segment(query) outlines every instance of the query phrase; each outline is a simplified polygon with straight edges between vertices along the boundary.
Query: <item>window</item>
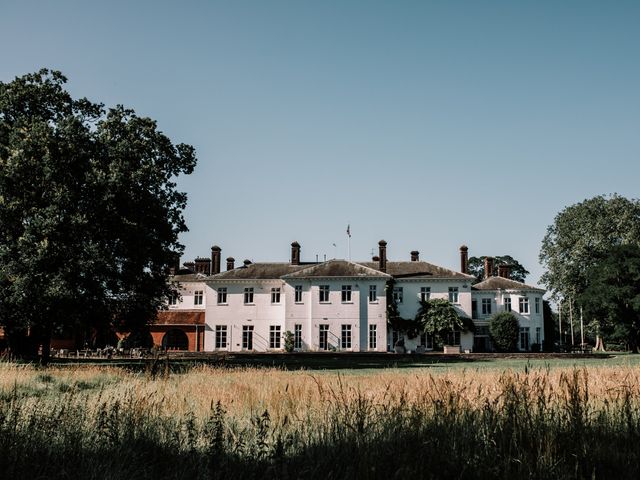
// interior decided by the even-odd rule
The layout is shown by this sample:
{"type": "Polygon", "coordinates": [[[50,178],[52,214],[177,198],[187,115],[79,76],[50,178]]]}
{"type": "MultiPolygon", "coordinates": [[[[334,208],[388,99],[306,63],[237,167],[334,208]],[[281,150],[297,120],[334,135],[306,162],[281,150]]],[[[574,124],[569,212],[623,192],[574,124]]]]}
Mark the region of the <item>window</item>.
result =
{"type": "Polygon", "coordinates": [[[449,302],[452,303],[457,304],[458,302],[458,295],[459,291],[458,287],[449,287],[448,291],[449,293],[449,302]]]}
{"type": "Polygon", "coordinates": [[[343,303],[347,302],[351,302],[352,296],[351,298],[352,290],[352,286],[350,285],[343,285],[342,288],[342,294],[341,298],[343,303]]]}
{"type": "Polygon", "coordinates": [[[541,327],[536,327],[536,342],[539,346],[541,343],[541,327]]]}
{"type": "Polygon", "coordinates": [[[178,294],[176,293],[171,293],[168,297],[168,304],[171,305],[177,305],[178,301],[178,294]]]}
{"type": "Polygon", "coordinates": [[[488,298],[483,298],[482,301],[482,315],[486,316],[491,315],[492,311],[492,299],[488,298]]]}
{"type": "Polygon", "coordinates": [[[278,286],[277,288],[271,288],[271,303],[274,304],[279,304],[280,302],[281,290],[278,286]]]}
{"type": "Polygon", "coordinates": [[[327,324],[320,324],[319,327],[319,349],[322,350],[328,350],[329,348],[328,337],[329,325],[327,324]]]}
{"type": "Polygon", "coordinates": [[[243,326],[242,339],[242,348],[245,350],[253,350],[253,326],[245,326],[247,325],[243,326]]]}
{"type": "Polygon", "coordinates": [[[254,298],[254,289],[251,287],[246,287],[244,290],[244,303],[247,304],[253,304],[254,298]]]}
{"type": "Polygon", "coordinates": [[[393,290],[393,298],[394,302],[398,303],[402,303],[403,301],[403,287],[394,287],[393,290]]]}
{"type": "Polygon", "coordinates": [[[227,348],[227,325],[216,325],[215,330],[215,348],[218,349],[227,348]]]}
{"type": "Polygon", "coordinates": [[[534,301],[535,309],[535,313],[538,314],[540,313],[540,298],[538,297],[536,297],[534,301]]]}
{"type": "Polygon", "coordinates": [[[424,302],[427,301],[429,301],[430,297],[431,289],[430,287],[421,287],[420,292],[420,300],[424,302]]]}
{"type": "Polygon", "coordinates": [[[300,285],[296,285],[295,288],[295,303],[302,303],[302,286],[300,285]]]}
{"type": "Polygon", "coordinates": [[[529,312],[529,301],[528,297],[520,297],[519,302],[519,312],[524,314],[528,314],[529,312]]]}
{"type": "Polygon", "coordinates": [[[277,325],[270,326],[269,348],[273,349],[277,349],[281,348],[281,326],[277,325]]]}
{"type": "Polygon", "coordinates": [[[447,334],[447,345],[454,346],[460,346],[460,333],[459,329],[454,331],[447,334]]]}
{"type": "Polygon", "coordinates": [[[509,297],[505,298],[504,299],[504,311],[507,312],[511,312],[512,310],[511,298],[509,297]]]}
{"type": "Polygon", "coordinates": [[[202,305],[203,303],[203,296],[204,298],[203,291],[201,290],[194,292],[194,305],[202,305]]]}
{"type": "Polygon", "coordinates": [[[520,350],[527,351],[529,350],[530,343],[529,334],[529,327],[520,327],[520,350]]]}
{"type": "Polygon", "coordinates": [[[295,324],[294,329],[294,349],[301,349],[302,347],[302,325],[300,324],[295,324]]]}
{"type": "Polygon", "coordinates": [[[424,349],[433,349],[433,338],[432,336],[427,334],[428,333],[422,333],[420,336],[420,345],[424,347],[426,348],[424,349]]]}
{"type": "Polygon", "coordinates": [[[378,302],[377,301],[377,286],[375,285],[370,285],[369,288],[369,302],[372,303],[378,302]]]}
{"type": "Polygon", "coordinates": [[[369,325],[369,349],[374,351],[377,347],[377,325],[369,325]]]}
{"type": "Polygon", "coordinates": [[[477,300],[472,300],[472,317],[473,319],[477,319],[478,317],[478,311],[477,300]]]}
{"type": "Polygon", "coordinates": [[[351,325],[342,325],[341,332],[341,348],[344,349],[351,349],[351,325]]]}
{"type": "Polygon", "coordinates": [[[219,287],[217,293],[217,303],[220,304],[227,304],[227,288],[225,287],[219,287]]]}
{"type": "Polygon", "coordinates": [[[329,286],[327,285],[320,285],[319,288],[319,300],[321,303],[325,303],[329,302],[329,286]]]}

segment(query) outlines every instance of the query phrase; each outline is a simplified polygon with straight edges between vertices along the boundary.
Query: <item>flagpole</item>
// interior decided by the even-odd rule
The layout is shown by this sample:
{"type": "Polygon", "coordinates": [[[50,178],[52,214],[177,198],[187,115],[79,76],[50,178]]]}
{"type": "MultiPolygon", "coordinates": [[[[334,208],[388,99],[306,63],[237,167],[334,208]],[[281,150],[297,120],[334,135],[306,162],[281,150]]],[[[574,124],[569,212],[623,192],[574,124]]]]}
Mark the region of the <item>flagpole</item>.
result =
{"type": "Polygon", "coordinates": [[[347,228],[348,244],[348,260],[351,261],[351,253],[350,242],[351,238],[350,227],[350,221],[347,228]]]}

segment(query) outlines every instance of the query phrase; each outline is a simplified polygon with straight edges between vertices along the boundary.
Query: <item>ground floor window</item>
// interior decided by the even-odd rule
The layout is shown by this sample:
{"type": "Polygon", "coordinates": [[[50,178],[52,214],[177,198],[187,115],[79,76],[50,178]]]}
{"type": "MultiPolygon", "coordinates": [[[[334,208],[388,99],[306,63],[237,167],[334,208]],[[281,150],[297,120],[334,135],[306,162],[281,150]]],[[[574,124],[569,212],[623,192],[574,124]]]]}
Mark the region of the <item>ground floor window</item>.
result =
{"type": "Polygon", "coordinates": [[[529,350],[530,344],[530,331],[529,327],[520,327],[520,350],[527,351],[529,350]]]}
{"type": "Polygon", "coordinates": [[[302,325],[297,323],[294,327],[294,348],[297,349],[301,349],[302,347],[302,325]]]}
{"type": "Polygon", "coordinates": [[[541,343],[541,327],[536,327],[536,343],[540,345],[541,343]]]}
{"type": "Polygon", "coordinates": [[[377,325],[369,325],[369,349],[373,350],[377,348],[377,325]]]}
{"type": "Polygon", "coordinates": [[[328,350],[329,348],[328,337],[329,329],[329,325],[327,324],[323,324],[319,325],[319,349],[322,350],[328,350]]]}
{"type": "Polygon", "coordinates": [[[273,349],[277,349],[281,348],[281,326],[277,325],[276,326],[272,325],[270,327],[269,348],[273,349]]]}
{"type": "Polygon", "coordinates": [[[215,348],[218,349],[227,348],[227,325],[216,325],[215,330],[215,348]]]}
{"type": "Polygon", "coordinates": [[[420,336],[420,346],[426,347],[424,348],[426,349],[433,349],[433,336],[426,333],[422,333],[420,336]]]}
{"type": "Polygon", "coordinates": [[[460,332],[461,331],[458,330],[451,332],[446,336],[446,345],[455,346],[460,346],[460,332]]]}
{"type": "Polygon", "coordinates": [[[253,326],[243,326],[242,341],[242,348],[245,350],[253,350],[253,326]]]}
{"type": "Polygon", "coordinates": [[[341,348],[344,349],[351,349],[352,344],[351,339],[352,339],[351,332],[351,325],[342,325],[341,334],[341,348]]]}

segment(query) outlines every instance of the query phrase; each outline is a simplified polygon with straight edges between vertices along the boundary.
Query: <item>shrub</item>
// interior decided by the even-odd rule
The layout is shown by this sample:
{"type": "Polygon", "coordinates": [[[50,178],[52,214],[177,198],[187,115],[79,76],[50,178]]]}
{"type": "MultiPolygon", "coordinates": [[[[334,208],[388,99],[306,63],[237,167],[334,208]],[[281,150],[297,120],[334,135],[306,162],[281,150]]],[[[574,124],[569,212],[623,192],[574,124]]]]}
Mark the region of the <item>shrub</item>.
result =
{"type": "Polygon", "coordinates": [[[516,350],[517,348],[519,332],[519,324],[517,319],[511,312],[501,312],[492,316],[489,322],[489,331],[494,347],[499,351],[507,352],[516,350]]]}
{"type": "Polygon", "coordinates": [[[290,331],[286,331],[284,335],[284,347],[285,351],[290,353],[294,351],[294,334],[290,331]]]}

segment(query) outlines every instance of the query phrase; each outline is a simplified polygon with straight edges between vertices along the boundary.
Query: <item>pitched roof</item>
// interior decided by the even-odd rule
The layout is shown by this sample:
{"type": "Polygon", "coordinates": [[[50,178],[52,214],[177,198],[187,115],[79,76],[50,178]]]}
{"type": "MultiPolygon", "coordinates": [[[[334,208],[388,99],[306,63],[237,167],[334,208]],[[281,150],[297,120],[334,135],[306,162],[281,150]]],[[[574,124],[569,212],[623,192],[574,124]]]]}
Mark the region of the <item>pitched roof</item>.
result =
{"type": "Polygon", "coordinates": [[[248,265],[244,265],[218,274],[207,277],[207,281],[228,280],[259,279],[278,279],[283,276],[308,267],[308,264],[296,265],[282,262],[280,263],[252,263],[248,265]]]}
{"type": "Polygon", "coordinates": [[[316,265],[310,266],[301,270],[283,276],[282,279],[321,277],[365,277],[370,278],[374,277],[383,278],[389,278],[389,275],[364,265],[345,260],[334,259],[316,265]]]}
{"type": "Polygon", "coordinates": [[[170,276],[170,281],[181,283],[202,282],[208,278],[208,276],[201,273],[187,273],[185,274],[181,274],[170,276]]]}
{"type": "Polygon", "coordinates": [[[500,289],[507,290],[526,290],[544,292],[546,290],[532,286],[507,278],[497,276],[493,276],[472,286],[472,289],[477,290],[496,290],[500,289]]]}
{"type": "MultiPolygon", "coordinates": [[[[463,279],[471,281],[476,277],[465,274],[442,267],[434,265],[430,263],[422,261],[388,261],[386,265],[386,273],[397,278],[422,277],[439,278],[450,278],[463,279]]],[[[379,267],[379,262],[358,262],[360,264],[377,270],[379,267]]]]}
{"type": "Polygon", "coordinates": [[[167,310],[158,312],[158,316],[154,325],[204,325],[205,321],[205,312],[203,311],[184,310],[180,311],[165,311],[167,310]]]}

